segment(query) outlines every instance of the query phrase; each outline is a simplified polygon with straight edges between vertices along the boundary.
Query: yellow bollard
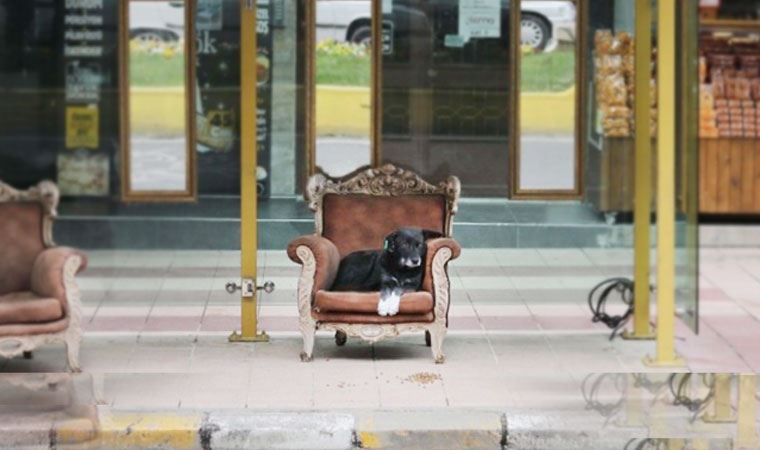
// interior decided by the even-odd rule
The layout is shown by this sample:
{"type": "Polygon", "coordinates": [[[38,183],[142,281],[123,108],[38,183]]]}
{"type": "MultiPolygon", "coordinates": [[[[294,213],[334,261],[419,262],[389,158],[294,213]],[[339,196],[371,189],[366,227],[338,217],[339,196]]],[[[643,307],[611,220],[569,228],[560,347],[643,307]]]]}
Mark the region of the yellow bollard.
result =
{"type": "Polygon", "coordinates": [[[241,278],[241,333],[233,332],[229,338],[229,342],[265,342],[269,339],[266,333],[258,333],[256,273],[257,269],[257,195],[256,176],[257,158],[256,135],[256,89],[257,81],[256,58],[257,45],[256,38],[256,5],[254,0],[241,0],[240,8],[241,14],[241,169],[241,278]],[[247,290],[247,285],[252,288],[247,290]]]}

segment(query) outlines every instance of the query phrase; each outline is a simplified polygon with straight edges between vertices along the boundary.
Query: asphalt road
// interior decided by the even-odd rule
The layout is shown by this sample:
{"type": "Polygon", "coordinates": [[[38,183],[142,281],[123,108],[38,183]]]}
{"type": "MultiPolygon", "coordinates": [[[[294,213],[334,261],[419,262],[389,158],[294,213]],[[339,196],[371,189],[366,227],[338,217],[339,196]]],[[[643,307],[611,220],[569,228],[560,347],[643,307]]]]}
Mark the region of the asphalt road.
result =
{"type": "MultiPolygon", "coordinates": [[[[522,189],[572,189],[574,184],[575,160],[574,140],[570,137],[525,136],[521,139],[520,180],[522,189]]],[[[164,139],[135,137],[132,141],[131,152],[132,171],[131,183],[134,190],[183,190],[185,186],[185,138],[168,138],[164,139]]],[[[317,139],[317,156],[316,163],[328,173],[337,176],[348,173],[357,167],[370,163],[370,143],[368,139],[325,137],[317,139]]]]}

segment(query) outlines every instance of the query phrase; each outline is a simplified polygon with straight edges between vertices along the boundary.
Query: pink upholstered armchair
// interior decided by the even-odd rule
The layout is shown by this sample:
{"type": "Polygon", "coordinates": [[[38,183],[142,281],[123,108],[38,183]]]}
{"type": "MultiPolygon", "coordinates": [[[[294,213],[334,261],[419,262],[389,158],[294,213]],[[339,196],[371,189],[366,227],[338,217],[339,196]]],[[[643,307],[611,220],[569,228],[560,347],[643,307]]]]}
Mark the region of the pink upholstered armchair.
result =
{"type": "Polygon", "coordinates": [[[454,176],[437,185],[429,184],[414,173],[389,164],[379,168],[367,168],[341,180],[329,179],[322,175],[313,175],[307,188],[310,208],[315,212],[316,234],[299,237],[289,244],[288,253],[290,259],[302,266],[298,287],[298,305],[303,343],[302,361],[312,360],[315,332],[319,329],[335,331],[337,345],[343,345],[349,335],[371,342],[413,331],[424,331],[436,362],[444,362],[442,343],[446,333],[450,296],[447,263],[459,255],[461,247],[451,238],[452,224],[460,192],[460,181],[454,176]],[[336,275],[341,258],[356,250],[379,249],[386,235],[401,227],[417,227],[440,232],[444,237],[428,241],[422,290],[402,295],[399,313],[393,316],[379,316],[376,311],[380,292],[333,292],[329,290],[336,275]]]}
{"type": "Polygon", "coordinates": [[[55,246],[52,237],[52,226],[59,198],[58,188],[51,182],[44,181],[26,191],[19,191],[0,181],[0,356],[11,357],[23,354],[29,356],[32,350],[41,345],[56,342],[66,343],[69,370],[80,371],[78,356],[81,339],[81,308],[80,293],[75,281],[75,275],[86,267],[87,258],[84,253],[74,249],[55,246]]]}

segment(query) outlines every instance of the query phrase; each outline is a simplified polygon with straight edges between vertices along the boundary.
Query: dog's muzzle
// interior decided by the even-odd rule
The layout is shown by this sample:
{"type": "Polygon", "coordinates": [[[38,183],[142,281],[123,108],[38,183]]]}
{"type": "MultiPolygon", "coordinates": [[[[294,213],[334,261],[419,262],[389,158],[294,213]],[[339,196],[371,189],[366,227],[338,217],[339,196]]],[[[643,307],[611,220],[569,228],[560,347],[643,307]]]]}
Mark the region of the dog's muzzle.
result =
{"type": "Polygon", "coordinates": [[[421,266],[421,259],[404,258],[403,257],[401,262],[404,267],[409,268],[417,268],[421,266]]]}

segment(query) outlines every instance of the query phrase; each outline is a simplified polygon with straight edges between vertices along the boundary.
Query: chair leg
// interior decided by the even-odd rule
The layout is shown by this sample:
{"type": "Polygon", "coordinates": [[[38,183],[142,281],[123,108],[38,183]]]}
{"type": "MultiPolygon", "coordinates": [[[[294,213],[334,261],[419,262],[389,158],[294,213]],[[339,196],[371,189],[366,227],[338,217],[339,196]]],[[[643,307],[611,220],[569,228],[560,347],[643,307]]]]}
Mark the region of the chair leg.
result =
{"type": "Polygon", "coordinates": [[[79,353],[81,338],[80,336],[72,336],[67,337],[66,341],[67,355],[67,359],[69,371],[74,372],[81,372],[81,368],[79,362],[79,353]]]}
{"type": "Polygon", "coordinates": [[[312,326],[308,326],[302,325],[301,330],[303,338],[303,350],[300,355],[301,362],[308,362],[312,361],[313,355],[313,351],[314,343],[315,339],[316,327],[312,326]]]}
{"type": "Polygon", "coordinates": [[[445,356],[442,351],[442,346],[443,342],[446,332],[446,327],[442,325],[435,324],[428,330],[430,334],[431,349],[436,364],[442,364],[445,360],[445,356]]]}
{"type": "Polygon", "coordinates": [[[430,331],[425,330],[425,342],[427,347],[431,347],[431,338],[430,331]]]}

